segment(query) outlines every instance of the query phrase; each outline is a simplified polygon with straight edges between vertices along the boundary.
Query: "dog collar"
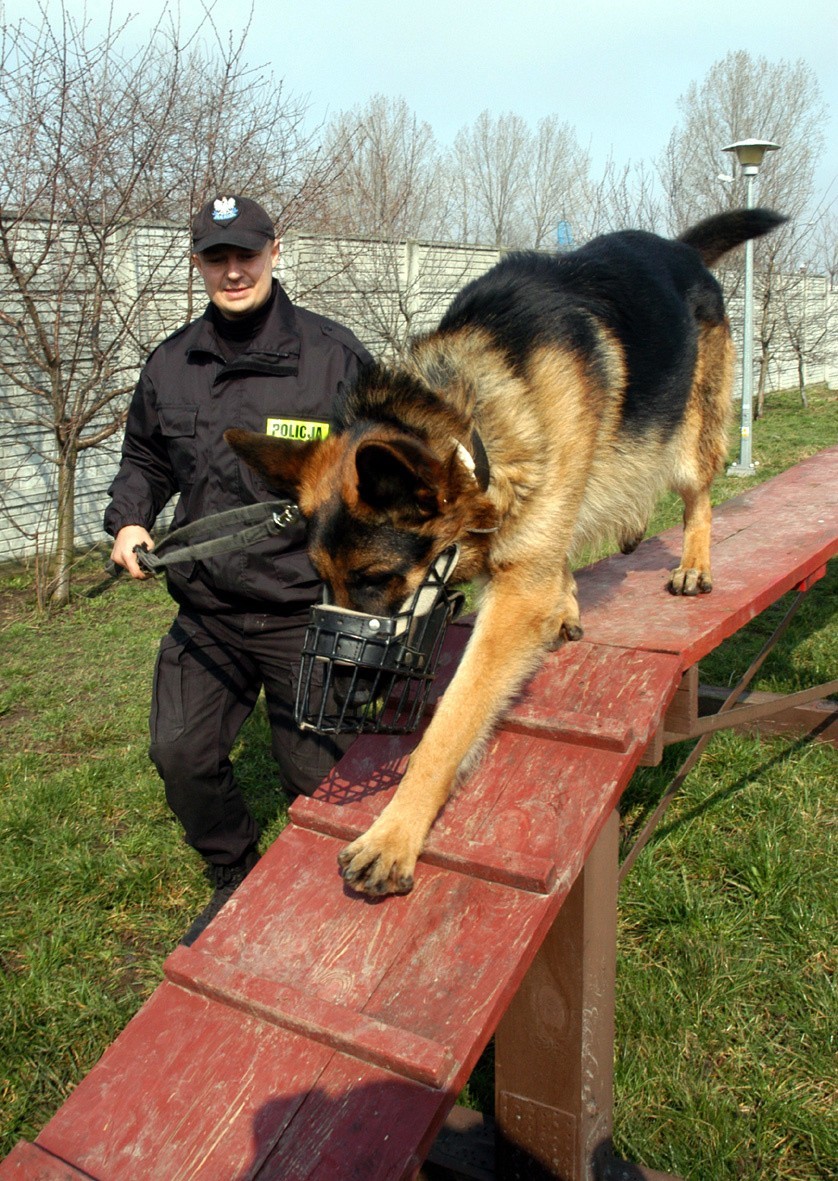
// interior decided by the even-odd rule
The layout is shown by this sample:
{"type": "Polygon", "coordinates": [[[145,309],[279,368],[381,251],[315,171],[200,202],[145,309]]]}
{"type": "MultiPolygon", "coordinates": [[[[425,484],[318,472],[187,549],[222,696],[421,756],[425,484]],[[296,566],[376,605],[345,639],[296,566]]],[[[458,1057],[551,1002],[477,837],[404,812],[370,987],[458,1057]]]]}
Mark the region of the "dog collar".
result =
{"type": "Polygon", "coordinates": [[[490,483],[490,469],[488,456],[479,433],[473,428],[471,438],[472,453],[458,439],[454,439],[456,453],[463,465],[485,493],[490,483]]]}

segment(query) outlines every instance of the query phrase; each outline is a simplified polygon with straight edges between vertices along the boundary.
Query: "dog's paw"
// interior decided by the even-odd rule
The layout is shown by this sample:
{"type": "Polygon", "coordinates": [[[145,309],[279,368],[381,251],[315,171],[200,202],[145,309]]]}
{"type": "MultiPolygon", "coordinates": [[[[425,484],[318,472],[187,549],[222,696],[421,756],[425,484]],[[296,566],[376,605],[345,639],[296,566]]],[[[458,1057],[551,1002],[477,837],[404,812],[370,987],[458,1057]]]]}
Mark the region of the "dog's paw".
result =
{"type": "Polygon", "coordinates": [[[581,640],[584,634],[583,628],[579,622],[574,622],[570,620],[566,620],[561,626],[558,633],[548,640],[546,645],[547,651],[556,651],[562,647],[565,643],[581,640]]]}
{"type": "Polygon", "coordinates": [[[677,595],[694,596],[699,594],[711,592],[713,587],[712,579],[709,570],[679,567],[671,572],[668,588],[672,594],[677,595]]]}
{"type": "Polygon", "coordinates": [[[627,535],[622,537],[619,542],[619,546],[620,552],[624,555],[628,555],[634,552],[638,547],[644,538],[645,534],[645,529],[635,534],[627,535]]]}
{"type": "Polygon", "coordinates": [[[346,884],[357,892],[373,896],[408,893],[413,888],[415,864],[422,847],[417,848],[410,832],[396,822],[381,818],[365,833],[340,852],[338,858],[341,874],[346,884]]]}

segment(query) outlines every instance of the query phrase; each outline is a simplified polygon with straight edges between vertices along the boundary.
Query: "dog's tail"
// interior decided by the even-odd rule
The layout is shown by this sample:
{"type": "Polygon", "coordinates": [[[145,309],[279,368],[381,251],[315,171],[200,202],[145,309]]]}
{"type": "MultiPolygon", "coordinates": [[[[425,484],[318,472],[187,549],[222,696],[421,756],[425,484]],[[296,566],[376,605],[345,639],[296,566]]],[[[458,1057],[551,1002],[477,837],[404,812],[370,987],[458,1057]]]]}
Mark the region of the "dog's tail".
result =
{"type": "Polygon", "coordinates": [[[689,229],[679,236],[678,240],[697,249],[706,265],[711,266],[726,253],[747,240],[763,236],[788,220],[786,216],[766,208],[751,208],[734,210],[709,217],[689,229]]]}

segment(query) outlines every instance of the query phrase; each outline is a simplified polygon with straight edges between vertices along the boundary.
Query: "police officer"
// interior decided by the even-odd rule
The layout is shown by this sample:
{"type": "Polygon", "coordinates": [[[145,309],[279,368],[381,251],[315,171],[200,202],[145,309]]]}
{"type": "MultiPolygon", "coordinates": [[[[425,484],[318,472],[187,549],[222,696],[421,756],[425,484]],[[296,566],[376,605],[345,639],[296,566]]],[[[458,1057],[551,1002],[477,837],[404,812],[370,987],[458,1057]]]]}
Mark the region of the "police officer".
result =
{"type": "MultiPolygon", "coordinates": [[[[276,497],[222,440],[228,426],[304,438],[327,432],[335,395],[371,358],[353,334],[342,326],[292,304],[272,273],[279,254],[273,224],[263,207],[243,196],[220,196],[203,207],[192,224],[192,260],[211,299],[205,313],[157,346],[143,369],[128,414],[120,467],[111,487],[104,528],[115,538],[111,558],[136,578],[144,578],[133,549],[138,545],[154,546],[149,532],[168,499],[179,494],[173,525],[276,497]]],[[[235,782],[228,754],[264,686],[275,757],[284,787],[290,794],[311,793],[345,748],[345,741],[298,730],[293,719],[294,684],[308,609],[318,596],[320,584],[304,552],[304,530],[296,524],[277,537],[230,554],[167,568],[168,589],[178,605],[177,615],[159,650],[153,685],[150,756],[164,782],[167,801],[184,828],[186,840],[205,858],[215,892],[181,942],[192,944],[258,859],[259,830],[235,782]]]]}

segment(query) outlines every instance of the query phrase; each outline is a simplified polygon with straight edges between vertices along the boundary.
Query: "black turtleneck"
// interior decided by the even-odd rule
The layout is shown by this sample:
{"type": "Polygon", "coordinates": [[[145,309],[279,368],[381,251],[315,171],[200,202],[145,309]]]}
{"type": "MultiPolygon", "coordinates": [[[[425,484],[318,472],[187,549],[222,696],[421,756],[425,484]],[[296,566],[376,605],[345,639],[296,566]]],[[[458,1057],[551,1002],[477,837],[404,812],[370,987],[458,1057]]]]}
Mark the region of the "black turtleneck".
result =
{"type": "Polygon", "coordinates": [[[232,319],[225,318],[214,305],[210,305],[210,316],[213,326],[228,360],[245,352],[252,341],[257,335],[267,320],[276,297],[278,282],[274,278],[270,296],[260,307],[243,317],[232,319]]]}

